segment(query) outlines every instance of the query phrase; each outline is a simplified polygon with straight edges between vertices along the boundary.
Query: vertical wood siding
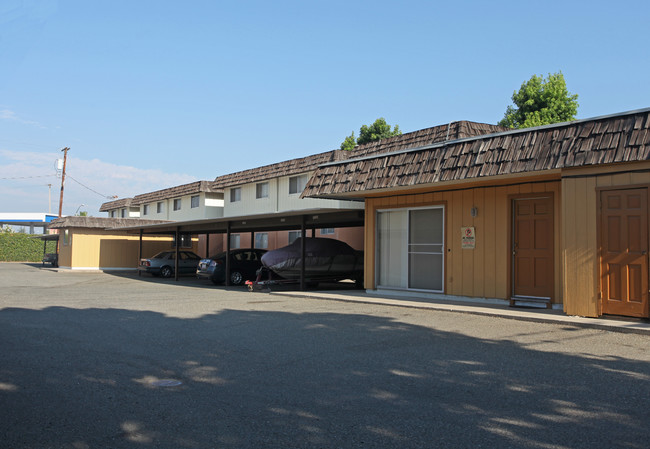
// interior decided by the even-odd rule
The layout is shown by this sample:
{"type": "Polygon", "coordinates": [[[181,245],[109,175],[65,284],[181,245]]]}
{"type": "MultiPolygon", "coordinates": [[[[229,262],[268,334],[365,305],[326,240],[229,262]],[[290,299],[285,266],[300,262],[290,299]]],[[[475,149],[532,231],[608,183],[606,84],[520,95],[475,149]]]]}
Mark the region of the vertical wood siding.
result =
{"type": "MultiPolygon", "coordinates": [[[[611,167],[571,171],[571,175],[585,174],[590,177],[574,178],[563,178],[562,183],[562,213],[564,217],[561,230],[563,243],[562,262],[565,268],[563,282],[564,310],[566,314],[595,317],[600,315],[599,284],[600,269],[599,264],[598,212],[599,208],[598,188],[624,188],[637,185],[650,184],[650,173],[645,172],[613,174],[607,174],[611,167]]],[[[636,165],[636,169],[643,168],[636,165]]]]}
{"type": "Polygon", "coordinates": [[[527,183],[510,186],[478,187],[461,190],[423,193],[407,195],[397,195],[366,199],[365,272],[365,288],[375,289],[375,263],[376,211],[380,209],[430,206],[445,204],[445,294],[474,297],[508,299],[511,290],[509,286],[510,248],[510,223],[512,195],[553,193],[554,209],[554,276],[555,282],[553,302],[561,302],[563,293],[560,281],[563,272],[560,261],[560,226],[561,220],[560,197],[560,180],[538,183],[527,183]],[[461,228],[465,226],[475,226],[476,240],[476,249],[461,249],[461,228]],[[476,217],[471,216],[471,207],[476,207],[479,211],[476,217]]]}

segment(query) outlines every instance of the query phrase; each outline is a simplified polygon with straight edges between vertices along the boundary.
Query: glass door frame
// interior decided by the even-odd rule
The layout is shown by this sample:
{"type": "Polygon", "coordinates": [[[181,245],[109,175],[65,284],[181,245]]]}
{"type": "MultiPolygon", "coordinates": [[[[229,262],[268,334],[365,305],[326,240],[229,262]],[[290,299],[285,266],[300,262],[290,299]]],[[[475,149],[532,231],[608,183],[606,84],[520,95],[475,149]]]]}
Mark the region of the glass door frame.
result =
{"type": "Polygon", "coordinates": [[[438,204],[426,206],[408,207],[386,208],[376,209],[375,214],[375,275],[375,288],[380,289],[409,291],[435,293],[444,294],[445,290],[446,246],[446,204],[438,204]],[[426,210],[429,209],[442,209],[442,246],[441,253],[442,259],[441,268],[442,290],[437,290],[421,289],[409,287],[410,269],[409,256],[410,216],[409,212],[415,210],[426,210]],[[380,244],[379,239],[379,214],[387,212],[398,212],[400,211],[406,212],[406,237],[403,243],[407,265],[406,276],[406,287],[385,286],[380,284],[380,259],[379,248],[380,244]]]}

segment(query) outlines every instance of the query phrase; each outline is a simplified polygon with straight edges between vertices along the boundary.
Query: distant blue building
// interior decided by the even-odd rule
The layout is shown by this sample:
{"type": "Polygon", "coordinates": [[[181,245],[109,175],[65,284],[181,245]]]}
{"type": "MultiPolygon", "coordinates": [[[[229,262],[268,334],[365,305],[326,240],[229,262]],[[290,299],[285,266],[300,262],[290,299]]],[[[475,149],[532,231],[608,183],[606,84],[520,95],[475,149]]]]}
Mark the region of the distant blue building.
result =
{"type": "Polygon", "coordinates": [[[34,228],[42,228],[44,234],[48,228],[50,222],[58,217],[58,215],[43,213],[0,213],[0,226],[8,225],[29,228],[29,233],[34,235],[34,228]]]}

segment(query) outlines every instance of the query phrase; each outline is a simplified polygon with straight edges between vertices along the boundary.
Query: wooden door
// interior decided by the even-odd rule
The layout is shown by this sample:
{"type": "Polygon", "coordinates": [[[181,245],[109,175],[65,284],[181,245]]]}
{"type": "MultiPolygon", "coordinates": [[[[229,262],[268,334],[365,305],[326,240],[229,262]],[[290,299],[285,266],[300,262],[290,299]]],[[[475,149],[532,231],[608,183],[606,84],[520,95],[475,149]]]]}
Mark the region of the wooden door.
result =
{"type": "Polygon", "coordinates": [[[648,317],[648,207],[647,188],[601,191],[600,243],[601,247],[601,283],[602,313],[609,314],[642,317],[648,317]]]}
{"type": "Polygon", "coordinates": [[[513,254],[512,263],[513,271],[512,296],[516,298],[525,298],[545,300],[550,301],[554,290],[553,244],[554,240],[553,223],[553,197],[532,198],[517,199],[513,200],[513,254]]]}

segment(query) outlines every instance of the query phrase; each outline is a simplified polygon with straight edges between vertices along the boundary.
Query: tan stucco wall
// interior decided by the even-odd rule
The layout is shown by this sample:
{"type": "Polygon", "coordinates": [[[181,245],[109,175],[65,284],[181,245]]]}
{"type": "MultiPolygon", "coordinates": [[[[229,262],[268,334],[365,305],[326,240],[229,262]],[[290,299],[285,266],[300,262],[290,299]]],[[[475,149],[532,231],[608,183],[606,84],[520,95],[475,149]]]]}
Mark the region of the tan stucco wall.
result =
{"type": "MultiPolygon", "coordinates": [[[[63,268],[80,269],[136,269],[139,261],[139,236],[98,229],[90,229],[74,228],[69,230],[70,240],[69,245],[64,245],[61,239],[59,262],[59,266],[63,268]]],[[[143,237],[142,257],[149,257],[160,251],[170,249],[173,241],[168,237],[143,237]]],[[[197,249],[197,239],[193,239],[193,252],[197,249]]]]}

